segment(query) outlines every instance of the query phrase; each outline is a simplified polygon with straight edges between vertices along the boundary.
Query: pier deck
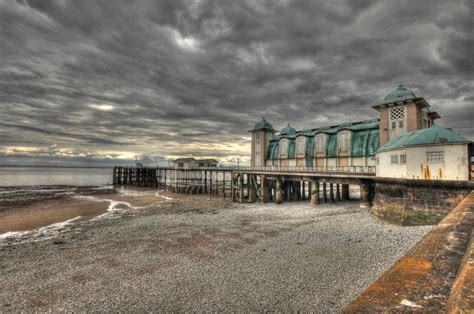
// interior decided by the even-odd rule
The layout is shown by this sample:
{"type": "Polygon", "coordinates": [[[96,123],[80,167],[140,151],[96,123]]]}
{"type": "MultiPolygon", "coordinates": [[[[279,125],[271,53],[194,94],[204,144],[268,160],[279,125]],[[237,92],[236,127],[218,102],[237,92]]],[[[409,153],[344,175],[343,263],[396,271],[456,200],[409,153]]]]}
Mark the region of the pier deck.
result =
{"type": "Polygon", "coordinates": [[[160,188],[180,193],[218,195],[236,202],[255,202],[259,200],[263,202],[274,201],[279,204],[283,201],[302,200],[310,199],[312,204],[345,200],[349,198],[349,185],[358,185],[361,189],[361,207],[369,207],[373,194],[373,187],[372,180],[375,176],[375,167],[365,166],[353,166],[351,167],[204,167],[189,169],[183,169],[167,167],[114,167],[113,180],[113,185],[125,185],[160,188]]]}

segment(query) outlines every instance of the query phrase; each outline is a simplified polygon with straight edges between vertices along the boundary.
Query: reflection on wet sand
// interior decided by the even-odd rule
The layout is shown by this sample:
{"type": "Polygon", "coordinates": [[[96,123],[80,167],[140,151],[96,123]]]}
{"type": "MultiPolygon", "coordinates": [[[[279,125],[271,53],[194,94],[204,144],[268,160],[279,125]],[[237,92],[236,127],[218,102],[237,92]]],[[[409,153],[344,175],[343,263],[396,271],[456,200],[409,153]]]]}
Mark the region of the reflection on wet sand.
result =
{"type": "Polygon", "coordinates": [[[145,189],[135,190],[131,188],[107,189],[98,189],[96,188],[76,190],[70,188],[65,192],[58,193],[58,189],[43,189],[37,188],[32,188],[10,189],[7,191],[1,191],[4,197],[0,199],[0,234],[15,231],[24,231],[31,230],[56,223],[66,221],[78,217],[78,220],[88,220],[111,211],[127,209],[138,209],[144,206],[158,202],[169,200],[169,197],[154,189],[145,189]],[[35,197],[39,192],[42,197],[35,197]]]}

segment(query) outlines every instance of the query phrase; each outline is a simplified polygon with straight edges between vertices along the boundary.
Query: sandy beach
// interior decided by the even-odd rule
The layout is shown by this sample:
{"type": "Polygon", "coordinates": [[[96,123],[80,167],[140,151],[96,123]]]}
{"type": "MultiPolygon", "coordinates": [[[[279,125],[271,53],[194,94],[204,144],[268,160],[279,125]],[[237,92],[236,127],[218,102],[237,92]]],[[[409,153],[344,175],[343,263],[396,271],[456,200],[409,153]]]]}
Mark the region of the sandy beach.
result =
{"type": "MultiPolygon", "coordinates": [[[[433,227],[403,227],[383,224],[358,207],[358,202],[342,202],[314,207],[305,202],[296,202],[283,204],[233,204],[218,198],[203,196],[189,196],[146,190],[132,190],[100,193],[76,199],[77,203],[104,204],[91,198],[104,198],[129,204],[87,220],[74,220],[24,233],[14,233],[0,239],[0,274],[2,285],[0,296],[0,312],[33,311],[187,311],[279,311],[302,310],[321,312],[338,312],[353,299],[433,227]]],[[[113,203],[103,201],[108,207],[113,203]]]]}

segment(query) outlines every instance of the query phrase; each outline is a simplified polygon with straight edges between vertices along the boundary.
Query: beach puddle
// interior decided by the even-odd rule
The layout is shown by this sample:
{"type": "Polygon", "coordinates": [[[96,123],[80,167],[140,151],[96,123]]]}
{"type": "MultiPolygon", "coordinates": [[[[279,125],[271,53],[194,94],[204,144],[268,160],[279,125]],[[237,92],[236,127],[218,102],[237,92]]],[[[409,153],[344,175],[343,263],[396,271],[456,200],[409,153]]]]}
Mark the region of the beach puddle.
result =
{"type": "MultiPolygon", "coordinates": [[[[169,196],[162,195],[154,189],[134,190],[136,189],[121,188],[105,190],[95,189],[88,192],[80,191],[69,191],[67,195],[62,194],[55,196],[42,198],[25,203],[23,200],[28,198],[31,194],[29,190],[23,188],[19,193],[14,193],[19,202],[13,201],[11,197],[7,199],[3,200],[3,205],[8,204],[8,206],[0,207],[0,235],[9,232],[17,232],[34,230],[43,227],[71,220],[78,221],[89,220],[111,212],[127,210],[136,210],[148,205],[172,199],[169,196]],[[24,197],[17,194],[24,193],[24,197]]],[[[30,190],[37,194],[38,188],[30,190]]]]}

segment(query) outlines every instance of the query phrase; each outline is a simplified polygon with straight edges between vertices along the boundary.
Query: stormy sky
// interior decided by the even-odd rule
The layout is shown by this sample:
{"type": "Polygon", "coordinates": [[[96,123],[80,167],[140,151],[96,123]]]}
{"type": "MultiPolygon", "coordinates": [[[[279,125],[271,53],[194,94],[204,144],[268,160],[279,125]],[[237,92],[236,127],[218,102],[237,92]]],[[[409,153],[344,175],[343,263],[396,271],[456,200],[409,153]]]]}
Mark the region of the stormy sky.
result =
{"type": "Polygon", "coordinates": [[[443,118],[437,123],[452,128],[470,139],[474,139],[474,72],[473,1],[372,1],[368,0],[326,1],[259,1],[255,0],[183,1],[174,0],[134,1],[0,0],[0,164],[108,165],[125,163],[138,157],[164,162],[177,156],[214,157],[228,163],[240,158],[241,163],[249,159],[249,129],[264,116],[278,130],[288,123],[299,129],[378,117],[372,108],[401,81],[417,95],[424,97],[443,118]]]}

